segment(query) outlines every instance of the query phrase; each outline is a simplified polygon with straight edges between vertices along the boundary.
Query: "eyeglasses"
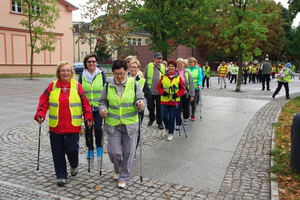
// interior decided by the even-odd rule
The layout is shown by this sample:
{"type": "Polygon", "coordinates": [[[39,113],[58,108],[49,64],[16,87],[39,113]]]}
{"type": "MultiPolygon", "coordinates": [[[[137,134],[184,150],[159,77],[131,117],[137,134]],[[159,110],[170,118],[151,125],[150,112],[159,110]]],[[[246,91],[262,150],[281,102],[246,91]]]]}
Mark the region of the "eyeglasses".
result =
{"type": "Polygon", "coordinates": [[[126,74],[125,72],[123,73],[114,73],[115,76],[122,76],[126,74]]]}
{"type": "Polygon", "coordinates": [[[130,63],[130,60],[128,60],[127,63],[130,63]]]}
{"type": "Polygon", "coordinates": [[[96,63],[98,61],[87,61],[87,63],[96,63]]]}
{"type": "Polygon", "coordinates": [[[60,72],[65,73],[70,73],[72,71],[68,69],[69,70],[60,70],[60,72]]]}
{"type": "Polygon", "coordinates": [[[140,67],[137,66],[131,66],[129,68],[135,69],[140,67]]]}

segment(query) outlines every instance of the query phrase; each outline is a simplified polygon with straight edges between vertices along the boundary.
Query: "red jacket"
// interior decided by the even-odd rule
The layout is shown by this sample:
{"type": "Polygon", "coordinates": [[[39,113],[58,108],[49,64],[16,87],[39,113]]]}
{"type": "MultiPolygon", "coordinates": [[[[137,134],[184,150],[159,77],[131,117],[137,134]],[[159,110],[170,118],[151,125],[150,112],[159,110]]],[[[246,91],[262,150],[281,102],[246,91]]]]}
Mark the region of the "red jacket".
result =
{"type": "MultiPolygon", "coordinates": [[[[177,96],[180,97],[185,93],[185,87],[183,82],[180,76],[179,83],[179,91],[177,92],[177,96]]],[[[162,75],[160,80],[157,86],[157,89],[160,94],[163,95],[164,90],[165,91],[162,87],[162,82],[161,84],[162,78],[163,80],[164,75],[162,75]]],[[[171,100],[169,102],[165,102],[161,101],[161,104],[166,105],[167,105],[175,106],[175,101],[171,100]]],[[[173,78],[170,77],[168,73],[168,70],[165,74],[166,77],[167,75],[171,81],[172,83],[173,79],[173,78]]],[[[178,73],[176,70],[174,78],[175,77],[180,75],[178,73]]],[[[177,104],[178,106],[178,101],[176,102],[177,104]]]]}
{"type": "MultiPolygon", "coordinates": [[[[60,87],[61,89],[59,100],[59,119],[58,124],[55,128],[49,127],[49,130],[58,134],[64,134],[79,133],[81,130],[81,126],[73,126],[71,123],[71,115],[69,107],[69,100],[70,82],[61,82],[59,79],[56,84],[56,87],[60,87]],[[66,90],[63,89],[65,88],[66,90]]],[[[34,117],[35,121],[40,116],[44,118],[45,119],[46,114],[49,107],[49,97],[53,87],[53,82],[48,85],[48,86],[39,99],[39,103],[36,114],[34,117]]],[[[93,116],[89,102],[84,93],[83,94],[84,91],[80,83],[78,83],[78,93],[80,97],[81,101],[82,109],[85,122],[89,119],[93,121],[93,116]]]]}

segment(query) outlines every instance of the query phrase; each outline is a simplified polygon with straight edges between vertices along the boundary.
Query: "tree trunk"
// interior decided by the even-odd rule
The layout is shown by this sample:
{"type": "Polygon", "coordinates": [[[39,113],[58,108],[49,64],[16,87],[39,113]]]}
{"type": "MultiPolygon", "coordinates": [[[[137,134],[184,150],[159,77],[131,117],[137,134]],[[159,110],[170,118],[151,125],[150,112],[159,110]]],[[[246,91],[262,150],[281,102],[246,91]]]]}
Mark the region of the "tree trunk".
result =
{"type": "Polygon", "coordinates": [[[241,91],[242,72],[242,65],[243,61],[242,54],[242,49],[239,43],[238,46],[238,54],[239,66],[238,75],[237,79],[238,78],[236,86],[236,90],[234,91],[239,92],[241,91]]]}

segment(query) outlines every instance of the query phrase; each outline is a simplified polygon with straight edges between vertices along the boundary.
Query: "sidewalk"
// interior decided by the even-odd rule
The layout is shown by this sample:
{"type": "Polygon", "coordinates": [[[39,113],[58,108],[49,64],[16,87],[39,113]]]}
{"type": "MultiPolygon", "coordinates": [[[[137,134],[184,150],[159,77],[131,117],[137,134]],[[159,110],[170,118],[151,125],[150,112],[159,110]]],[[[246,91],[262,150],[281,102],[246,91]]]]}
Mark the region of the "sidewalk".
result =
{"type": "MultiPolygon", "coordinates": [[[[108,158],[104,153],[102,176],[99,176],[100,159],[96,157],[91,165],[91,173],[87,172],[87,163],[84,137],[79,138],[81,143],[79,173],[76,177],[71,177],[65,187],[57,187],[49,142],[46,122],[42,127],[42,137],[40,161],[40,170],[36,172],[38,135],[38,125],[33,119],[39,97],[52,79],[48,78],[43,78],[33,81],[18,79],[0,79],[1,87],[1,103],[0,147],[1,151],[0,194],[1,199],[15,199],[19,198],[40,199],[189,199],[271,199],[271,186],[268,172],[270,164],[269,151],[271,147],[272,125],[276,120],[282,106],[287,102],[284,97],[284,87],[275,100],[270,97],[278,85],[275,81],[271,81],[271,91],[261,91],[261,84],[252,84],[242,85],[242,92],[236,94],[234,84],[227,84],[227,89],[219,89],[216,78],[212,78],[213,89],[202,89],[203,105],[201,109],[202,120],[200,120],[200,111],[198,106],[196,113],[196,121],[188,123],[186,127],[187,139],[181,130],[182,137],[178,136],[178,131],[174,133],[174,139],[170,142],[163,138],[163,131],[158,130],[155,122],[151,127],[147,127],[148,117],[144,119],[142,128],[143,140],[142,164],[143,176],[143,182],[140,182],[140,152],[138,147],[133,176],[124,190],[117,189],[117,181],[112,179],[113,167],[108,158]],[[17,90],[22,87],[22,91],[17,90]]],[[[291,97],[299,96],[300,83],[299,79],[292,79],[290,86],[291,97]]]]}

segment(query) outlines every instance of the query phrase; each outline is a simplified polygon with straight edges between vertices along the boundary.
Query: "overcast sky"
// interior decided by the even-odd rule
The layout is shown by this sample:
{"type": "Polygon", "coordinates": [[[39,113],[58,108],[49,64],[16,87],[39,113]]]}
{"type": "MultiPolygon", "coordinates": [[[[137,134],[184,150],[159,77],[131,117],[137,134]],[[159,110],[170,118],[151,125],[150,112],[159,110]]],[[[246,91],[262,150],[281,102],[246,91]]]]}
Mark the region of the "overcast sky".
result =
{"type": "MultiPolygon", "coordinates": [[[[73,21],[82,21],[80,11],[80,6],[78,5],[82,5],[86,3],[88,1],[86,0],[66,0],[69,2],[78,7],[79,7],[79,10],[75,11],[73,11],[73,21]]],[[[281,2],[281,3],[284,7],[288,8],[288,3],[287,5],[288,0],[275,0],[275,2],[281,2]]],[[[293,23],[293,26],[298,26],[300,21],[300,15],[299,13],[293,23]]],[[[84,21],[88,21],[90,20],[86,20],[84,21]]]]}

